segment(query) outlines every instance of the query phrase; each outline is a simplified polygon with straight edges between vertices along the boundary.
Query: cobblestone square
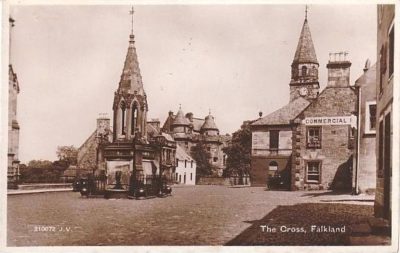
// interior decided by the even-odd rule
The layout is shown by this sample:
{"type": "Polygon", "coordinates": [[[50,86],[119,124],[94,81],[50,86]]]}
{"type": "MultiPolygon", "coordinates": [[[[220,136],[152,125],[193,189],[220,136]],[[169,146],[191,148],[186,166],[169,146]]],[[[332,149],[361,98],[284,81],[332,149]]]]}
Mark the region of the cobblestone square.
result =
{"type": "MultiPolygon", "coordinates": [[[[74,192],[61,192],[8,196],[8,233],[7,242],[8,246],[34,246],[109,245],[212,245],[239,244],[267,245],[275,244],[267,238],[273,238],[266,234],[260,234],[257,227],[253,237],[254,223],[263,223],[262,219],[268,215],[279,216],[278,212],[286,209],[278,223],[289,225],[312,222],[313,206],[308,206],[304,210],[293,208],[302,204],[324,203],[324,210],[337,206],[337,202],[345,203],[349,206],[358,207],[357,215],[372,216],[373,210],[373,196],[362,197],[346,195],[333,195],[328,192],[311,192],[265,191],[263,187],[233,188],[221,186],[190,186],[185,187],[174,187],[172,197],[141,200],[130,200],[126,199],[108,200],[101,198],[85,198],[74,192]],[[287,209],[283,206],[292,206],[287,209]]],[[[329,217],[333,218],[332,224],[351,223],[351,219],[342,217],[352,217],[351,208],[336,208],[329,217]]],[[[307,236],[299,237],[287,235],[281,234],[277,243],[284,245],[292,245],[292,238],[307,240],[307,236]]],[[[323,243],[330,243],[331,237],[323,243]]]]}

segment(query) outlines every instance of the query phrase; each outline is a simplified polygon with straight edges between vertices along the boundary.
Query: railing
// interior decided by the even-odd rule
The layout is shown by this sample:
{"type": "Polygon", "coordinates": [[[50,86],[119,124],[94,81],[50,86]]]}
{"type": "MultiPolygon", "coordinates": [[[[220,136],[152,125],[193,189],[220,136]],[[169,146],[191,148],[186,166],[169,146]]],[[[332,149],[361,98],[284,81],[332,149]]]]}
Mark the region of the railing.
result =
{"type": "Polygon", "coordinates": [[[232,175],[230,176],[230,180],[231,186],[241,185],[245,186],[246,185],[250,185],[250,176],[247,174],[245,174],[241,176],[239,175],[232,175]]]}

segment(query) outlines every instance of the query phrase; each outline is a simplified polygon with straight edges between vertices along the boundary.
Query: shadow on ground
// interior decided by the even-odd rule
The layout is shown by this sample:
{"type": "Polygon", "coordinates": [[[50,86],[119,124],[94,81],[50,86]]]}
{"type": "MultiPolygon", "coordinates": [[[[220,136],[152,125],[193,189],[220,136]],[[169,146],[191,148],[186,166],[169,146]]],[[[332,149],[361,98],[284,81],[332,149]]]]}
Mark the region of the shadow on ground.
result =
{"type": "Polygon", "coordinates": [[[375,199],[336,199],[334,200],[320,200],[320,202],[372,202],[373,204],[374,200],[375,199]]]}
{"type": "Polygon", "coordinates": [[[373,216],[373,206],[365,205],[356,205],[336,203],[306,203],[287,206],[279,206],[273,210],[260,220],[252,221],[243,221],[252,225],[225,245],[236,245],[276,245],[284,246],[287,245],[302,245],[306,246],[315,245],[348,245],[348,237],[351,232],[350,226],[357,223],[366,222],[368,218],[373,216]],[[344,226],[345,232],[321,232],[311,231],[311,225],[339,228],[344,226]],[[261,224],[276,229],[276,232],[262,232],[261,224]],[[289,228],[298,228],[296,230],[303,228],[305,232],[284,232],[279,229],[287,230],[289,228]]]}
{"type": "Polygon", "coordinates": [[[351,194],[351,192],[347,191],[325,191],[321,192],[314,192],[306,193],[300,196],[305,197],[312,197],[329,196],[334,196],[346,194],[347,195],[351,194]]]}

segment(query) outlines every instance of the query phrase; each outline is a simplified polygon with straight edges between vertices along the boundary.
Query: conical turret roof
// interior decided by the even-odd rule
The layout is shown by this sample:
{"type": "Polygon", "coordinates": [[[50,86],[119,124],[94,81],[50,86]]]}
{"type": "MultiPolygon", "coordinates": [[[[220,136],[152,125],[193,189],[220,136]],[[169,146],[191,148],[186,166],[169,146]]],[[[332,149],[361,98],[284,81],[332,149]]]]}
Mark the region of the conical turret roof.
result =
{"type": "Polygon", "coordinates": [[[311,35],[310,29],[309,27],[307,18],[306,18],[303,25],[298,43],[293,62],[292,64],[305,63],[314,63],[319,64],[316,55],[311,35]]]}
{"type": "Polygon", "coordinates": [[[210,114],[207,116],[206,116],[204,124],[202,125],[201,129],[206,130],[218,130],[218,128],[214,120],[214,117],[210,114]]]}
{"type": "Polygon", "coordinates": [[[142,78],[140,71],[135,45],[134,36],[132,33],[130,37],[128,50],[125,61],[119,85],[119,90],[133,94],[144,95],[144,91],[143,87],[142,78]]]}
{"type": "Polygon", "coordinates": [[[181,108],[180,108],[177,113],[173,122],[172,125],[189,125],[189,122],[187,118],[185,117],[183,112],[181,108]]]}

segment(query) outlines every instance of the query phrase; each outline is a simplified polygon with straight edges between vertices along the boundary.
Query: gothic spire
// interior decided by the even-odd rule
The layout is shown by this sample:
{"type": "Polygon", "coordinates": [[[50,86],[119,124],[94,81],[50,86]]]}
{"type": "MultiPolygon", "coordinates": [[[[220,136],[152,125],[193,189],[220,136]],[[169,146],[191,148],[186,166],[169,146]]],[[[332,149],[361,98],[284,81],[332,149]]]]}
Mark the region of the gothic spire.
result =
{"type": "Polygon", "coordinates": [[[305,63],[314,63],[318,64],[318,62],[315,51],[308,22],[307,17],[308,7],[306,7],[305,18],[301,32],[297,47],[292,65],[294,64],[305,63]]]}
{"type": "Polygon", "coordinates": [[[132,15],[132,22],[131,33],[129,36],[129,45],[122,73],[119,85],[119,90],[133,94],[144,95],[144,91],[143,87],[142,78],[140,71],[137,54],[136,52],[134,36],[133,31],[133,6],[131,12],[130,10],[130,15],[132,15]]]}

